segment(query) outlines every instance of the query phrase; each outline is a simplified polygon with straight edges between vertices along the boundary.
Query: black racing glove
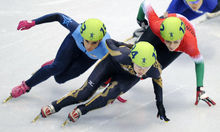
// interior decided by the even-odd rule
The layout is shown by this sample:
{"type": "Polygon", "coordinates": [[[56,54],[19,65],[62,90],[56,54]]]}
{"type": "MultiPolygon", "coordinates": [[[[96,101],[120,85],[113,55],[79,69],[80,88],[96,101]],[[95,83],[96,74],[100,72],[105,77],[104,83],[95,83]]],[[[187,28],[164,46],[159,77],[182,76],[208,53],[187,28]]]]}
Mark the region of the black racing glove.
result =
{"type": "Polygon", "coordinates": [[[210,98],[206,95],[204,90],[203,87],[197,87],[197,89],[196,100],[195,105],[198,105],[199,101],[201,100],[205,102],[210,106],[212,105],[216,105],[216,103],[210,98]]]}
{"type": "Polygon", "coordinates": [[[145,29],[147,29],[148,25],[148,21],[146,19],[142,20],[138,20],[137,18],[137,24],[138,22],[139,26],[145,29]]]}
{"type": "Polygon", "coordinates": [[[170,121],[171,120],[167,118],[165,112],[166,114],[165,109],[162,103],[162,102],[157,101],[156,104],[158,110],[157,117],[158,119],[160,116],[160,119],[165,121],[166,122],[170,121]]]}

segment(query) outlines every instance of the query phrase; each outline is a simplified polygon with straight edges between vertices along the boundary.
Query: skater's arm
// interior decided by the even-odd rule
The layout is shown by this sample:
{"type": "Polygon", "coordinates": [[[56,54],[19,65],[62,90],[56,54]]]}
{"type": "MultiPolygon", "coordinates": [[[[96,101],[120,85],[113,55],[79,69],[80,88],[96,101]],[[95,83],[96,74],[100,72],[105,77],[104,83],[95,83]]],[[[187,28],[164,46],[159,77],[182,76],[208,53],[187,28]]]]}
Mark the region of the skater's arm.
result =
{"type": "MultiPolygon", "coordinates": [[[[200,53],[197,49],[197,52],[198,54],[193,56],[189,54],[190,56],[193,60],[195,64],[195,68],[196,76],[197,87],[203,87],[203,83],[204,73],[204,61],[202,55],[200,55],[200,53]]],[[[192,49],[194,48],[192,47],[191,47],[192,49]]]]}
{"type": "Polygon", "coordinates": [[[197,106],[200,100],[201,100],[207,103],[208,105],[209,106],[216,105],[215,101],[213,100],[207,95],[203,86],[203,82],[204,70],[204,62],[202,61],[203,62],[195,63],[196,71],[197,88],[196,97],[195,106],[196,104],[197,106]]]}
{"type": "Polygon", "coordinates": [[[147,28],[148,24],[148,21],[145,19],[145,15],[143,9],[143,2],[142,2],[139,8],[137,18],[137,22],[139,25],[139,26],[143,28],[147,28]]]}
{"type": "Polygon", "coordinates": [[[145,15],[143,9],[143,1],[140,6],[138,11],[137,20],[144,20],[145,19],[145,15]]]}
{"type": "Polygon", "coordinates": [[[154,92],[156,97],[156,101],[163,102],[163,99],[162,86],[163,88],[162,83],[161,73],[162,74],[161,64],[156,60],[156,62],[154,63],[150,69],[147,74],[151,77],[152,77],[152,80],[154,88],[154,92]]]}
{"type": "Polygon", "coordinates": [[[157,117],[161,119],[162,120],[166,121],[167,122],[171,120],[168,118],[167,118],[165,109],[163,103],[163,98],[162,83],[162,79],[160,78],[156,79],[152,79],[154,88],[154,92],[156,96],[156,105],[158,110],[157,117]]]}
{"type": "Polygon", "coordinates": [[[162,79],[161,78],[157,79],[152,78],[154,79],[152,79],[154,90],[154,92],[156,97],[156,101],[161,102],[163,102],[163,98],[162,85],[162,79]]]}
{"type": "Polygon", "coordinates": [[[197,87],[203,87],[203,83],[204,73],[204,62],[202,61],[197,63],[196,61],[195,64],[196,77],[197,83],[197,87]]]}
{"type": "Polygon", "coordinates": [[[147,73],[148,74],[152,77],[153,87],[154,87],[154,91],[156,98],[156,105],[158,110],[157,117],[158,117],[162,120],[166,121],[166,122],[170,120],[166,117],[166,113],[163,103],[163,99],[162,80],[161,75],[162,71],[160,63],[157,60],[155,63],[150,69],[147,73]]]}
{"type": "Polygon", "coordinates": [[[108,49],[112,50],[119,51],[119,47],[124,46],[125,47],[132,48],[133,45],[132,44],[128,44],[121,42],[116,41],[112,39],[107,39],[106,41],[106,45],[108,48],[108,49]]]}
{"type": "Polygon", "coordinates": [[[191,57],[192,60],[194,61],[195,65],[196,78],[197,82],[197,87],[202,87],[203,85],[204,69],[204,60],[202,55],[199,50],[197,40],[196,33],[194,28],[193,25],[191,25],[189,21],[185,21],[185,25],[189,28],[186,29],[186,37],[183,38],[183,43],[184,47],[182,47],[182,51],[184,52],[191,57]]]}
{"type": "MultiPolygon", "coordinates": [[[[196,76],[197,87],[201,87],[203,86],[204,70],[204,61],[203,57],[200,53],[199,48],[198,50],[197,44],[195,41],[194,43],[191,43],[190,49],[185,51],[185,53],[189,55],[191,57],[195,64],[195,68],[196,76]]],[[[193,39],[189,39],[192,41],[193,42],[193,39]]]]}
{"type": "Polygon", "coordinates": [[[146,18],[148,22],[153,33],[157,35],[160,34],[160,26],[164,18],[159,18],[158,16],[152,7],[149,1],[147,0],[146,0],[143,2],[143,6],[142,7],[144,12],[146,16],[146,18]]]}
{"type": "Polygon", "coordinates": [[[39,18],[31,20],[36,22],[34,23],[37,25],[39,24],[52,22],[56,21],[58,22],[66,28],[71,31],[74,31],[77,27],[79,24],[75,21],[69,17],[61,13],[51,13],[53,14],[48,14],[39,18]]]}

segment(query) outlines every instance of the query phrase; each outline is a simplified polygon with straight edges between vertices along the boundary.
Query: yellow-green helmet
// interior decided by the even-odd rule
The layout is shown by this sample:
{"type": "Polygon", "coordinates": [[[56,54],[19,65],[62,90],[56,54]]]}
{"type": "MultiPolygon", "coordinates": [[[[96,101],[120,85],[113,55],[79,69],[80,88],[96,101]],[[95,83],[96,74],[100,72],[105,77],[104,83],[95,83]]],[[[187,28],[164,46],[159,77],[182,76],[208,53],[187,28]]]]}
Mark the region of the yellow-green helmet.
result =
{"type": "Polygon", "coordinates": [[[160,26],[160,33],[163,39],[169,41],[174,41],[179,40],[184,36],[185,32],[185,25],[183,21],[176,17],[169,17],[165,19],[160,26]]]}
{"type": "Polygon", "coordinates": [[[132,60],[132,62],[139,66],[144,67],[149,67],[153,65],[155,63],[157,56],[155,48],[148,42],[142,41],[141,41],[137,43],[132,47],[131,51],[130,56],[132,60]]]}
{"type": "Polygon", "coordinates": [[[100,40],[105,36],[106,32],[106,28],[103,22],[98,19],[93,18],[89,18],[91,19],[88,19],[81,24],[80,32],[82,37],[86,40],[91,41],[96,41],[100,40]]]}

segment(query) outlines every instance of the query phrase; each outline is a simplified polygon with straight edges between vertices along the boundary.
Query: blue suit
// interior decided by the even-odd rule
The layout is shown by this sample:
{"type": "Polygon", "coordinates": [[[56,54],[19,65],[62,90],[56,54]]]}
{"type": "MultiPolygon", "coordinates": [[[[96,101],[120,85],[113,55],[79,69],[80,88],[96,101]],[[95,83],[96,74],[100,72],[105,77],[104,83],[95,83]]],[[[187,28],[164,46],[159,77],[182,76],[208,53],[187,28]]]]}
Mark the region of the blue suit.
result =
{"type": "Polygon", "coordinates": [[[108,51],[105,45],[105,40],[111,37],[110,36],[107,32],[106,34],[99,44],[97,48],[92,51],[88,52],[85,49],[82,36],[80,34],[80,30],[81,24],[79,24],[75,21],[69,17],[63,14],[59,13],[52,13],[54,14],[49,14],[33,20],[33,22],[34,20],[36,25],[50,22],[57,21],[71,32],[66,36],[66,37],[62,43],[57,53],[53,63],[49,65],[43,67],[38,70],[31,78],[24,82],[26,82],[26,83],[30,88],[44,81],[53,75],[57,83],[63,83],[78,76],[83,73],[93,65],[97,60],[102,58],[108,51]]]}
{"type": "Polygon", "coordinates": [[[172,0],[167,10],[168,13],[177,13],[182,15],[186,17],[187,19],[192,20],[202,15],[207,12],[212,12],[216,10],[217,7],[218,9],[219,0],[203,0],[203,2],[199,10],[199,12],[193,11],[185,1],[186,0],[172,0]]]}

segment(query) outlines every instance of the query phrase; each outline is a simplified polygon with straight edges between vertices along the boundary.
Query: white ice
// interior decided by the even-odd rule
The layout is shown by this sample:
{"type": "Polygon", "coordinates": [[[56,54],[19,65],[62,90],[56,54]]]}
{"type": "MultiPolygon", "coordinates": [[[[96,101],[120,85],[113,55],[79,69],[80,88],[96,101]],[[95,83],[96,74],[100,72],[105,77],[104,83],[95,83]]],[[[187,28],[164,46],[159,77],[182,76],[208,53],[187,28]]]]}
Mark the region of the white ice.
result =
{"type": "MultiPolygon", "coordinates": [[[[198,46],[205,60],[205,71],[204,84],[207,94],[216,101],[217,105],[213,107],[209,107],[204,102],[200,102],[198,106],[194,105],[196,92],[195,67],[193,62],[187,55],[183,54],[163,72],[164,92],[164,103],[167,115],[172,120],[166,123],[156,118],[157,110],[155,104],[152,84],[150,79],[142,81],[122,96],[129,101],[124,104],[117,101],[113,104],[107,106],[103,108],[89,112],[87,115],[81,117],[78,122],[69,124],[62,129],[61,125],[67,117],[68,113],[72,111],[75,105],[64,108],[59,112],[45,119],[41,119],[35,123],[31,123],[34,117],[39,113],[42,106],[49,104],[54,100],[58,99],[73,89],[77,89],[82,85],[89,75],[94,67],[90,68],[85,74],[62,85],[57,84],[52,77],[46,81],[36,86],[28,93],[16,99],[11,100],[5,104],[0,104],[0,132],[23,132],[27,131],[36,132],[59,132],[63,131],[67,132],[71,131],[80,132],[135,132],[193,132],[197,131],[202,132],[214,132],[219,131],[220,127],[220,92],[220,79],[219,75],[220,71],[219,67],[220,63],[220,47],[219,43],[220,37],[220,17],[218,17],[197,25],[197,21],[193,21],[196,27],[198,40],[198,46]]],[[[133,31],[137,28],[136,17],[139,6],[142,0],[42,0],[1,0],[0,3],[0,44],[0,79],[1,77],[0,86],[0,100],[4,100],[9,94],[12,88],[28,78],[45,62],[54,58],[59,47],[68,31],[56,22],[36,26],[29,30],[25,31],[17,31],[16,28],[19,21],[26,19],[30,20],[49,13],[58,12],[66,14],[79,22],[83,22],[85,19],[93,17],[101,19],[106,24],[108,32],[111,34],[112,38],[121,41],[131,36],[133,31]]],[[[170,0],[151,0],[155,10],[160,16],[166,9],[170,0]]]]}

